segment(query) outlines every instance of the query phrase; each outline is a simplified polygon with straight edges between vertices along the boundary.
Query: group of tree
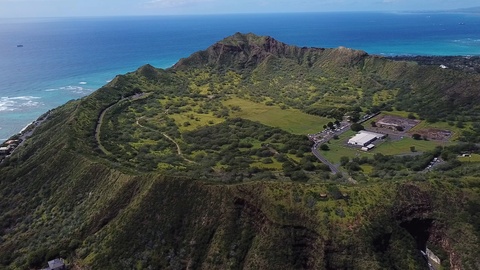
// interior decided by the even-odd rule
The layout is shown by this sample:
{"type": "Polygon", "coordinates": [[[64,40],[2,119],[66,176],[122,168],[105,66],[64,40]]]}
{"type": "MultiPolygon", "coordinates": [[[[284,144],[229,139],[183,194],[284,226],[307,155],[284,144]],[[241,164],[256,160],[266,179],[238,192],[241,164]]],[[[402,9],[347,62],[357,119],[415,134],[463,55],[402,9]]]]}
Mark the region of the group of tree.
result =
{"type": "MultiPolygon", "coordinates": [[[[201,158],[195,158],[195,161],[201,163],[208,161],[210,165],[220,163],[229,172],[236,172],[237,174],[250,171],[252,167],[253,163],[260,162],[264,164],[271,164],[275,162],[282,162],[282,170],[285,176],[289,177],[295,181],[306,181],[309,179],[305,171],[323,171],[325,168],[321,166],[311,152],[311,142],[303,136],[291,134],[280,129],[270,127],[254,122],[238,118],[234,118],[213,126],[208,126],[184,133],[183,138],[185,142],[184,152],[190,154],[201,152],[201,158]],[[300,162],[295,161],[287,156],[294,155],[300,159],[300,162]],[[259,147],[257,143],[253,144],[249,142],[260,142],[259,147]]],[[[263,168],[261,166],[255,169],[259,172],[272,170],[263,168]]],[[[246,178],[255,177],[250,173],[243,176],[246,178]]]]}
{"type": "Polygon", "coordinates": [[[340,158],[340,165],[351,172],[356,172],[361,171],[361,165],[367,164],[373,167],[373,171],[369,176],[376,177],[381,176],[385,178],[396,175],[403,172],[408,174],[409,171],[422,171],[431,163],[434,158],[438,158],[442,160],[442,164],[434,168],[437,170],[451,170],[461,165],[457,158],[462,153],[479,153],[480,149],[477,145],[470,143],[461,143],[453,146],[443,147],[436,147],[434,150],[425,152],[420,155],[410,156],[411,155],[401,156],[394,156],[384,155],[380,153],[376,153],[372,158],[364,157],[357,157],[351,158],[344,156],[340,158]]]}

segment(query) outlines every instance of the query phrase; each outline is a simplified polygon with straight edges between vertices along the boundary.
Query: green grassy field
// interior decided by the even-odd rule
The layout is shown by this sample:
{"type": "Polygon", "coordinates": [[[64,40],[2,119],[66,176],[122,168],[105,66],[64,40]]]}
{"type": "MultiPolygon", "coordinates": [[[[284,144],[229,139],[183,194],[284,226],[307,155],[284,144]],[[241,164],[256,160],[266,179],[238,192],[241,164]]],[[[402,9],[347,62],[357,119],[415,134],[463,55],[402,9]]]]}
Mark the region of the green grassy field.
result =
{"type": "MultiPolygon", "coordinates": [[[[364,156],[372,158],[374,154],[379,153],[386,155],[395,155],[410,154],[412,153],[410,147],[414,146],[416,152],[423,152],[432,150],[437,146],[445,146],[453,144],[449,142],[430,141],[420,140],[415,140],[409,137],[405,137],[402,139],[393,141],[387,138],[384,142],[380,143],[376,148],[368,152],[364,152],[358,148],[346,145],[346,141],[356,133],[352,131],[348,131],[342,134],[338,140],[330,140],[329,146],[331,150],[325,151],[321,151],[321,154],[325,156],[329,161],[335,164],[339,164],[341,156],[346,156],[351,158],[356,157],[362,157],[364,156]]],[[[472,160],[473,162],[473,155],[472,160]]]]}
{"type": "Polygon", "coordinates": [[[364,174],[367,175],[371,174],[373,171],[373,166],[366,164],[360,166],[362,169],[364,174]]]}
{"type": "Polygon", "coordinates": [[[458,160],[462,162],[480,162],[480,155],[478,154],[473,154],[469,157],[458,157],[458,160]]]}
{"type": "Polygon", "coordinates": [[[326,151],[320,151],[321,154],[331,162],[335,164],[339,164],[341,156],[351,157],[349,158],[358,157],[362,157],[364,156],[371,157],[374,155],[370,152],[366,152],[345,146],[335,145],[330,144],[330,150],[326,151]]]}
{"type": "Polygon", "coordinates": [[[370,152],[375,153],[381,153],[387,155],[396,155],[407,154],[412,153],[410,147],[413,146],[417,152],[422,152],[432,150],[437,146],[446,146],[452,144],[448,142],[432,141],[419,140],[415,140],[409,137],[405,137],[402,139],[393,141],[387,138],[386,141],[380,144],[374,149],[370,152]]]}
{"type": "Polygon", "coordinates": [[[313,133],[323,130],[323,125],[327,124],[331,119],[310,115],[295,109],[287,109],[283,110],[276,106],[269,106],[238,98],[232,98],[222,103],[226,106],[239,106],[242,110],[238,112],[233,112],[232,117],[239,117],[254,121],[257,121],[266,125],[280,128],[293,134],[300,134],[298,135],[313,133]]]}

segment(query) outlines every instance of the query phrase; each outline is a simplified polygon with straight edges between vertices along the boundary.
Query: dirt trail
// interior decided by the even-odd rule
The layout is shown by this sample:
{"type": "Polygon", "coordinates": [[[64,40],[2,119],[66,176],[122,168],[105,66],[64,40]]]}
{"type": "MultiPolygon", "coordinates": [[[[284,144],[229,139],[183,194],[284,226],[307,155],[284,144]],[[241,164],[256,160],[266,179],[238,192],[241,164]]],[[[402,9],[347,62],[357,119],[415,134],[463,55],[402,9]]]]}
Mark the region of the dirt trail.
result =
{"type": "MultiPolygon", "coordinates": [[[[180,146],[175,140],[165,133],[161,132],[161,133],[165,138],[169,140],[173,143],[174,143],[177,149],[177,154],[183,158],[186,161],[190,163],[195,163],[195,162],[191,160],[186,158],[183,154],[180,146]]],[[[153,130],[152,128],[141,125],[139,122],[140,119],[144,117],[142,117],[136,120],[136,124],[143,128],[145,128],[153,130]]]]}

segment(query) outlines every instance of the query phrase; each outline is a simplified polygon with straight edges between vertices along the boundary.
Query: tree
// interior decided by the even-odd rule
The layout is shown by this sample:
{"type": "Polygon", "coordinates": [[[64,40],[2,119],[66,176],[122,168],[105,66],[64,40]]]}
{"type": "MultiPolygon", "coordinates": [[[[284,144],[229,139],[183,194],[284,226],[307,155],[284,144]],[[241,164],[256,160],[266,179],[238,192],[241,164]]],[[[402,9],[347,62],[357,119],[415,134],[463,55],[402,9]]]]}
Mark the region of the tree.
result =
{"type": "Polygon", "coordinates": [[[353,111],[352,113],[351,111],[350,117],[350,121],[355,122],[357,122],[360,118],[360,113],[357,111],[353,111]]]}
{"type": "Polygon", "coordinates": [[[315,165],[311,162],[310,161],[306,161],[306,162],[302,164],[302,168],[307,171],[314,171],[316,169],[315,165]]]}
{"type": "Polygon", "coordinates": [[[371,124],[372,127],[377,127],[376,122],[374,121],[372,121],[371,124]]]}
{"type": "Polygon", "coordinates": [[[407,117],[409,118],[407,119],[416,119],[415,115],[413,113],[409,113],[407,117]]]}
{"type": "Polygon", "coordinates": [[[457,157],[457,155],[449,150],[444,150],[441,154],[441,158],[446,161],[448,161],[455,160],[457,157]]]}
{"type": "Polygon", "coordinates": [[[358,163],[354,162],[350,162],[345,165],[345,168],[350,171],[360,171],[362,170],[358,163]]]}
{"type": "Polygon", "coordinates": [[[359,112],[358,113],[362,112],[362,110],[360,106],[357,106],[353,108],[354,113],[355,112],[359,112]]]}
{"type": "Polygon", "coordinates": [[[416,150],[415,146],[411,146],[410,149],[411,152],[416,152],[416,150]]]}
{"type": "Polygon", "coordinates": [[[353,123],[351,126],[351,130],[357,132],[361,130],[364,130],[364,126],[361,126],[363,125],[357,123],[353,123]]]}
{"type": "Polygon", "coordinates": [[[343,156],[340,158],[340,162],[341,166],[345,166],[349,161],[349,157],[345,156],[343,156]]]}
{"type": "Polygon", "coordinates": [[[328,151],[329,150],[329,146],[326,144],[322,144],[320,147],[320,149],[324,151],[328,151]]]}
{"type": "Polygon", "coordinates": [[[274,163],[272,159],[268,157],[269,158],[266,158],[262,159],[262,163],[265,164],[270,164],[274,163]]]}
{"type": "Polygon", "coordinates": [[[277,161],[280,162],[286,162],[288,160],[285,156],[284,154],[279,154],[274,156],[277,161]]]}
{"type": "Polygon", "coordinates": [[[422,136],[420,134],[416,133],[415,132],[412,136],[413,139],[416,140],[421,140],[422,136]]]}
{"type": "Polygon", "coordinates": [[[341,124],[339,120],[335,120],[334,124],[338,126],[340,126],[340,124],[341,124]]]}
{"type": "Polygon", "coordinates": [[[291,173],[290,177],[292,181],[303,182],[307,182],[308,180],[308,176],[302,171],[295,171],[291,173]]]}
{"type": "Polygon", "coordinates": [[[334,126],[333,122],[328,122],[327,125],[330,129],[333,129],[333,125],[334,126]]]}

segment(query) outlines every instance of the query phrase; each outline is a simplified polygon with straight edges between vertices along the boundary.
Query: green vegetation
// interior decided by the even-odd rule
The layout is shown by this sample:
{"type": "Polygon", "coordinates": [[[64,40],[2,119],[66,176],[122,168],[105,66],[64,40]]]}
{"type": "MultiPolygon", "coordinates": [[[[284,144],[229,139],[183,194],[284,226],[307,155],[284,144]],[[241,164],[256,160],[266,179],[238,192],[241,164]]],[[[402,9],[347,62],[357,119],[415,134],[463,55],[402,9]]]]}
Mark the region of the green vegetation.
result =
{"type": "Polygon", "coordinates": [[[357,132],[365,129],[362,125],[357,123],[353,123],[351,126],[351,130],[357,132]]]}
{"type": "Polygon", "coordinates": [[[464,156],[459,156],[458,159],[459,161],[464,162],[480,162],[480,155],[478,154],[468,154],[464,156]]]}
{"type": "MultiPolygon", "coordinates": [[[[61,257],[71,266],[83,269],[426,269],[418,250],[428,245],[442,260],[442,266],[452,265],[456,268],[473,269],[477,267],[480,233],[480,151],[477,145],[458,141],[477,141],[480,129],[477,123],[478,75],[422,66],[412,62],[398,62],[348,49],[307,49],[286,45],[267,37],[236,34],[203,51],[196,53],[166,71],[146,65],[134,72],[119,76],[91,95],[56,108],[25,142],[0,163],[0,269],[40,269],[51,259],[61,257]],[[448,141],[388,137],[369,153],[347,145],[346,141],[356,132],[349,130],[321,143],[321,154],[341,170],[335,175],[311,153],[312,142],[305,135],[333,127],[347,115],[352,121],[379,110],[408,118],[426,119],[411,132],[418,133],[427,128],[449,129],[456,134],[448,141]]],[[[368,129],[372,120],[362,124],[368,129]]]]}
{"type": "Polygon", "coordinates": [[[257,121],[266,125],[280,128],[293,134],[303,135],[311,133],[315,133],[322,129],[323,125],[327,124],[328,119],[323,117],[315,116],[307,114],[296,109],[282,109],[277,106],[269,106],[237,98],[233,98],[224,102],[224,105],[229,106],[236,106],[240,107],[240,110],[232,113],[232,116],[257,121]]]}
{"type": "Polygon", "coordinates": [[[412,138],[406,137],[396,140],[392,140],[388,138],[385,141],[378,145],[378,147],[371,152],[376,153],[381,153],[387,155],[398,155],[407,154],[411,152],[410,147],[414,146],[417,152],[423,152],[432,150],[438,146],[446,146],[451,144],[447,142],[436,141],[416,140],[412,138]]]}

